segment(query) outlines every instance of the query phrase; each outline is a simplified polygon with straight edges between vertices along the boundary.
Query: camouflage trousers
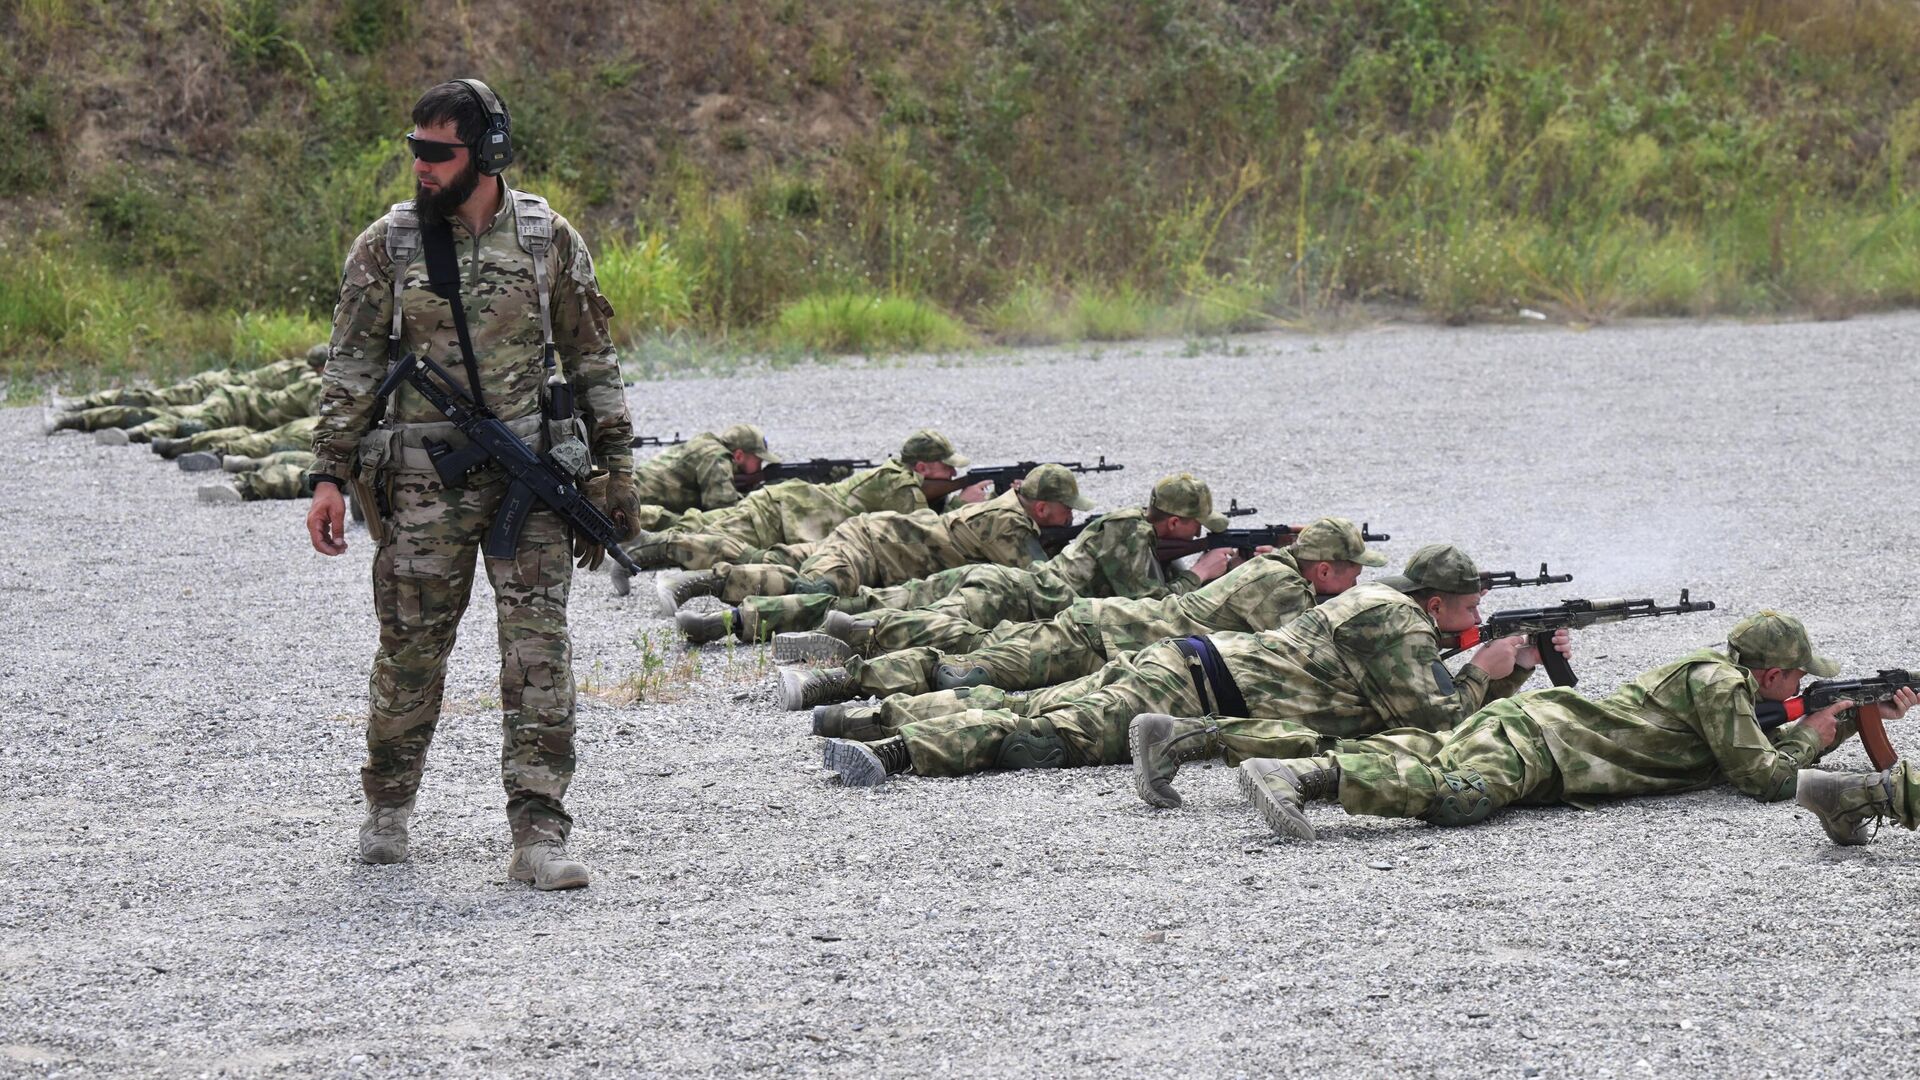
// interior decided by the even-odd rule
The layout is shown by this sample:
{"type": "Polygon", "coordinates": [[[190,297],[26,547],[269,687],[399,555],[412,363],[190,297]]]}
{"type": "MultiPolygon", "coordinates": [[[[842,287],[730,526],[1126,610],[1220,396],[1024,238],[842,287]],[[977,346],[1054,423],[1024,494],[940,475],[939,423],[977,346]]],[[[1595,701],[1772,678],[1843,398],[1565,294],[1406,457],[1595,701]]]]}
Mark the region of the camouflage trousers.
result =
{"type": "MultiPolygon", "coordinates": [[[[367,760],[361,772],[369,804],[390,807],[414,796],[440,712],[446,662],[469,599],[479,544],[505,492],[505,483],[496,470],[470,476],[468,487],[446,488],[433,473],[401,472],[393,485],[388,537],[374,555],[372,581],[381,639],[371,673],[367,760]]],[[[540,510],[528,517],[514,559],[481,558],[494,590],[501,660],[502,770],[508,820],[516,846],[543,838],[565,839],[571,823],[562,801],[574,771],[575,692],[565,611],[573,569],[564,524],[551,512],[540,510]]]]}
{"type": "Polygon", "coordinates": [[[1892,801],[1893,818],[1898,824],[1910,830],[1920,828],[1920,771],[1910,761],[1902,760],[1892,768],[1890,775],[1893,796],[1892,801]]]}
{"type": "Polygon", "coordinates": [[[94,431],[112,428],[130,428],[154,419],[159,414],[155,407],[140,405],[108,405],[87,408],[72,414],[72,426],[81,431],[94,431]]]}
{"type": "Polygon", "coordinates": [[[712,568],[722,582],[721,600],[736,605],[749,596],[775,596],[803,592],[820,592],[849,596],[862,587],[883,587],[927,576],[949,567],[938,552],[923,543],[898,541],[888,536],[884,525],[868,525],[869,518],[855,518],[844,525],[827,540],[815,545],[782,545],[770,550],[776,560],[741,564],[723,562],[712,568]],[[794,564],[791,558],[805,550],[805,560],[794,564]]]}
{"type": "Polygon", "coordinates": [[[856,614],[877,613],[873,642],[876,649],[886,651],[930,644],[950,650],[964,647],[964,635],[1009,619],[1022,621],[1048,617],[1040,612],[1056,605],[1063,611],[1077,596],[1059,584],[1049,588],[1038,575],[1022,569],[992,564],[971,564],[943,570],[893,586],[859,588],[849,595],[797,594],[745,598],[740,605],[754,611],[761,635],[818,628],[830,610],[856,614]]]}
{"type": "Polygon", "coordinates": [[[228,455],[258,458],[281,452],[309,450],[318,421],[316,416],[263,431],[241,426],[232,426],[215,429],[190,436],[187,440],[186,451],[206,451],[228,455]]]}
{"type": "Polygon", "coordinates": [[[1097,672],[1109,661],[1098,628],[1064,614],[1043,622],[1002,623],[989,630],[934,612],[911,611],[881,616],[881,625],[896,633],[907,632],[932,640],[933,644],[895,650],[870,659],[854,658],[845,665],[863,693],[874,696],[923,693],[931,689],[938,665],[978,666],[987,670],[986,684],[1008,690],[1029,689],[1054,685],[1097,672]]]}
{"type": "Polygon", "coordinates": [[[95,392],[80,400],[76,409],[91,409],[115,406],[150,407],[158,405],[183,406],[197,403],[218,387],[234,381],[238,374],[231,370],[223,369],[201,373],[179,383],[164,387],[123,387],[95,392]]]}
{"type": "Polygon", "coordinates": [[[310,494],[307,485],[307,477],[316,459],[310,451],[288,450],[257,458],[257,466],[234,475],[233,484],[245,500],[286,500],[300,498],[310,494]]]}
{"type": "MultiPolygon", "coordinates": [[[[1107,664],[1101,672],[1073,684],[1071,699],[1054,687],[1041,702],[1028,697],[1023,714],[1008,708],[971,708],[903,724],[896,731],[905,741],[916,774],[927,776],[955,776],[997,768],[1006,739],[1017,735],[1059,742],[1066,766],[1112,765],[1130,762],[1127,734],[1132,718],[1143,713],[1167,713],[1178,716],[1201,716],[1203,708],[1183,655],[1170,640],[1107,664]]],[[[1218,718],[1216,739],[1229,764],[1251,757],[1304,757],[1322,746],[1322,734],[1299,722],[1274,719],[1218,718]]],[[[949,699],[958,704],[971,704],[976,694],[949,699]]]]}
{"type": "Polygon", "coordinates": [[[1511,698],[1488,704],[1442,738],[1436,750],[1427,754],[1352,752],[1335,754],[1341,770],[1339,801],[1348,814],[1427,819],[1442,823],[1458,823],[1439,811],[1445,800],[1472,805],[1484,796],[1488,805],[1480,817],[1511,804],[1549,804],[1559,801],[1562,793],[1561,774],[1538,724],[1511,698]]]}
{"type": "Polygon", "coordinates": [[[822,541],[853,514],[846,505],[825,495],[817,485],[792,482],[760,488],[733,506],[708,510],[673,511],[661,506],[642,507],[640,528],[673,534],[660,550],[662,555],[686,569],[706,569],[721,561],[739,563],[766,561],[752,556],[755,551],[822,541]]]}

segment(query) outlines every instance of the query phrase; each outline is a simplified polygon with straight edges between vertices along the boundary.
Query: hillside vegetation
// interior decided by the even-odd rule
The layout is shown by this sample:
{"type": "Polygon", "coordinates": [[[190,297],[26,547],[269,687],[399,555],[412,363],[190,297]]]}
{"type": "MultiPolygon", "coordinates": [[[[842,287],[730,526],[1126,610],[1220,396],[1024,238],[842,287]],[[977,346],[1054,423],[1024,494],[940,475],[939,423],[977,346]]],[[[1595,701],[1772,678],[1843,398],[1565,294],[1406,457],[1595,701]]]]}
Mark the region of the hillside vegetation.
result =
{"type": "Polygon", "coordinates": [[[764,348],[875,349],[1219,332],[1319,319],[1365,301],[1408,303],[1449,321],[1510,316],[1524,305],[1581,321],[1636,314],[1846,313],[1920,300],[1915,154],[1920,145],[1920,8],[1889,0],[666,0],[621,3],[345,0],[15,0],[0,50],[0,118],[12,144],[0,162],[0,372],[16,386],[36,375],[172,371],[219,358],[278,355],[322,332],[347,242],[411,185],[400,137],[419,89],[455,74],[486,77],[510,104],[521,162],[511,177],[585,226],[628,342],[681,333],[764,348]]]}

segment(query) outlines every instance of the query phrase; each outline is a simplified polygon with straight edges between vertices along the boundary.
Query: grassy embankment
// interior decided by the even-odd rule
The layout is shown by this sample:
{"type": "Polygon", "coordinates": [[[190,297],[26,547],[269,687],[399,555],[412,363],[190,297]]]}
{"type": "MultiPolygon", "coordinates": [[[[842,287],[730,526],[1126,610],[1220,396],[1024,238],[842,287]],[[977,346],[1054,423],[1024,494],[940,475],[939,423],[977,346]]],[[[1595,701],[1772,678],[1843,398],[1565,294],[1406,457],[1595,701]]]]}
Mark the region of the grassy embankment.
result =
{"type": "Polygon", "coordinates": [[[15,140],[1,164],[0,375],[14,388],[51,373],[76,382],[288,353],[321,333],[345,244],[409,184],[397,137],[417,89],[449,73],[436,56],[489,76],[514,108],[523,182],[588,228],[623,337],[778,350],[888,349],[1216,333],[1322,319],[1360,301],[1406,302],[1453,323],[1540,307],[1577,321],[1640,314],[1810,314],[1826,318],[1920,300],[1920,222],[1913,197],[1920,112],[1901,91],[1920,73],[1920,12],[1891,0],[1694,0],[1300,0],[1265,13],[1223,0],[953,0],[906,5],[877,0],[562,3],[531,10],[468,0],[397,6],[382,0],[219,0],[209,4],[21,0],[0,50],[0,122],[15,140]]]}

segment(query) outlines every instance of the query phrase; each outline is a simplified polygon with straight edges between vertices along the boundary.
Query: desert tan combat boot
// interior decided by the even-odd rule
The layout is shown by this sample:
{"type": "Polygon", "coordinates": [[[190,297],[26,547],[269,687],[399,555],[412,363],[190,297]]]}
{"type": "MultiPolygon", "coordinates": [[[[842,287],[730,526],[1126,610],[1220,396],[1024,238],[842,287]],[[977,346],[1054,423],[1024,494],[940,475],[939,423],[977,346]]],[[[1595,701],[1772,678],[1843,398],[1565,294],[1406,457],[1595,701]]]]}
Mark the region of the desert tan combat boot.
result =
{"type": "Polygon", "coordinates": [[[1178,808],[1183,800],[1170,784],[1183,762],[1215,758],[1222,750],[1214,736],[1219,729],[1211,721],[1148,713],[1136,716],[1129,726],[1128,736],[1137,794],[1148,804],[1163,808],[1178,808]]]}
{"type": "Polygon", "coordinates": [[[415,804],[412,800],[398,806],[386,807],[370,805],[359,835],[360,861],[370,864],[389,864],[403,862],[408,856],[409,835],[407,826],[415,804]]]}
{"type": "Polygon", "coordinates": [[[1867,774],[1848,774],[1809,769],[1798,772],[1796,802],[1816,816],[1827,834],[1835,844],[1846,846],[1864,845],[1871,840],[1875,829],[1869,829],[1869,821],[1876,827],[1881,819],[1892,816],[1892,788],[1889,771],[1867,774]]]}
{"type": "Polygon", "coordinates": [[[551,891],[586,887],[589,883],[589,873],[584,864],[568,857],[563,841],[551,839],[542,839],[515,848],[508,870],[510,879],[527,883],[537,890],[551,891]]]}
{"type": "Polygon", "coordinates": [[[1303,812],[1305,803],[1318,799],[1334,799],[1338,794],[1339,770],[1337,763],[1330,757],[1290,760],[1255,758],[1242,762],[1238,771],[1239,786],[1277,836],[1312,841],[1318,836],[1303,812]]]}
{"type": "Polygon", "coordinates": [[[780,669],[779,701],[783,709],[790,711],[809,710],[816,706],[847,700],[859,696],[859,690],[845,668],[835,667],[810,668],[806,667],[785,667],[780,669]]]}

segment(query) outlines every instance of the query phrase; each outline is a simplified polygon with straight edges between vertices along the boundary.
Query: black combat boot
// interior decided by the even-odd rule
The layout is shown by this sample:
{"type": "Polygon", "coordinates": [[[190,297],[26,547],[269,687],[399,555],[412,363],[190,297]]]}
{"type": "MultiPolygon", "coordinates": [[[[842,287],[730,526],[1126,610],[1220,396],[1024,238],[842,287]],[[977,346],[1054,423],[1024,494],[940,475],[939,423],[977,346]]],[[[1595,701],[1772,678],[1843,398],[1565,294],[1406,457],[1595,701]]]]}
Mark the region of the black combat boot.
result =
{"type": "Polygon", "coordinates": [[[904,738],[896,736],[872,743],[865,743],[843,739],[829,739],[822,745],[823,765],[835,772],[845,787],[876,787],[890,776],[911,772],[912,765],[904,738]]]}

